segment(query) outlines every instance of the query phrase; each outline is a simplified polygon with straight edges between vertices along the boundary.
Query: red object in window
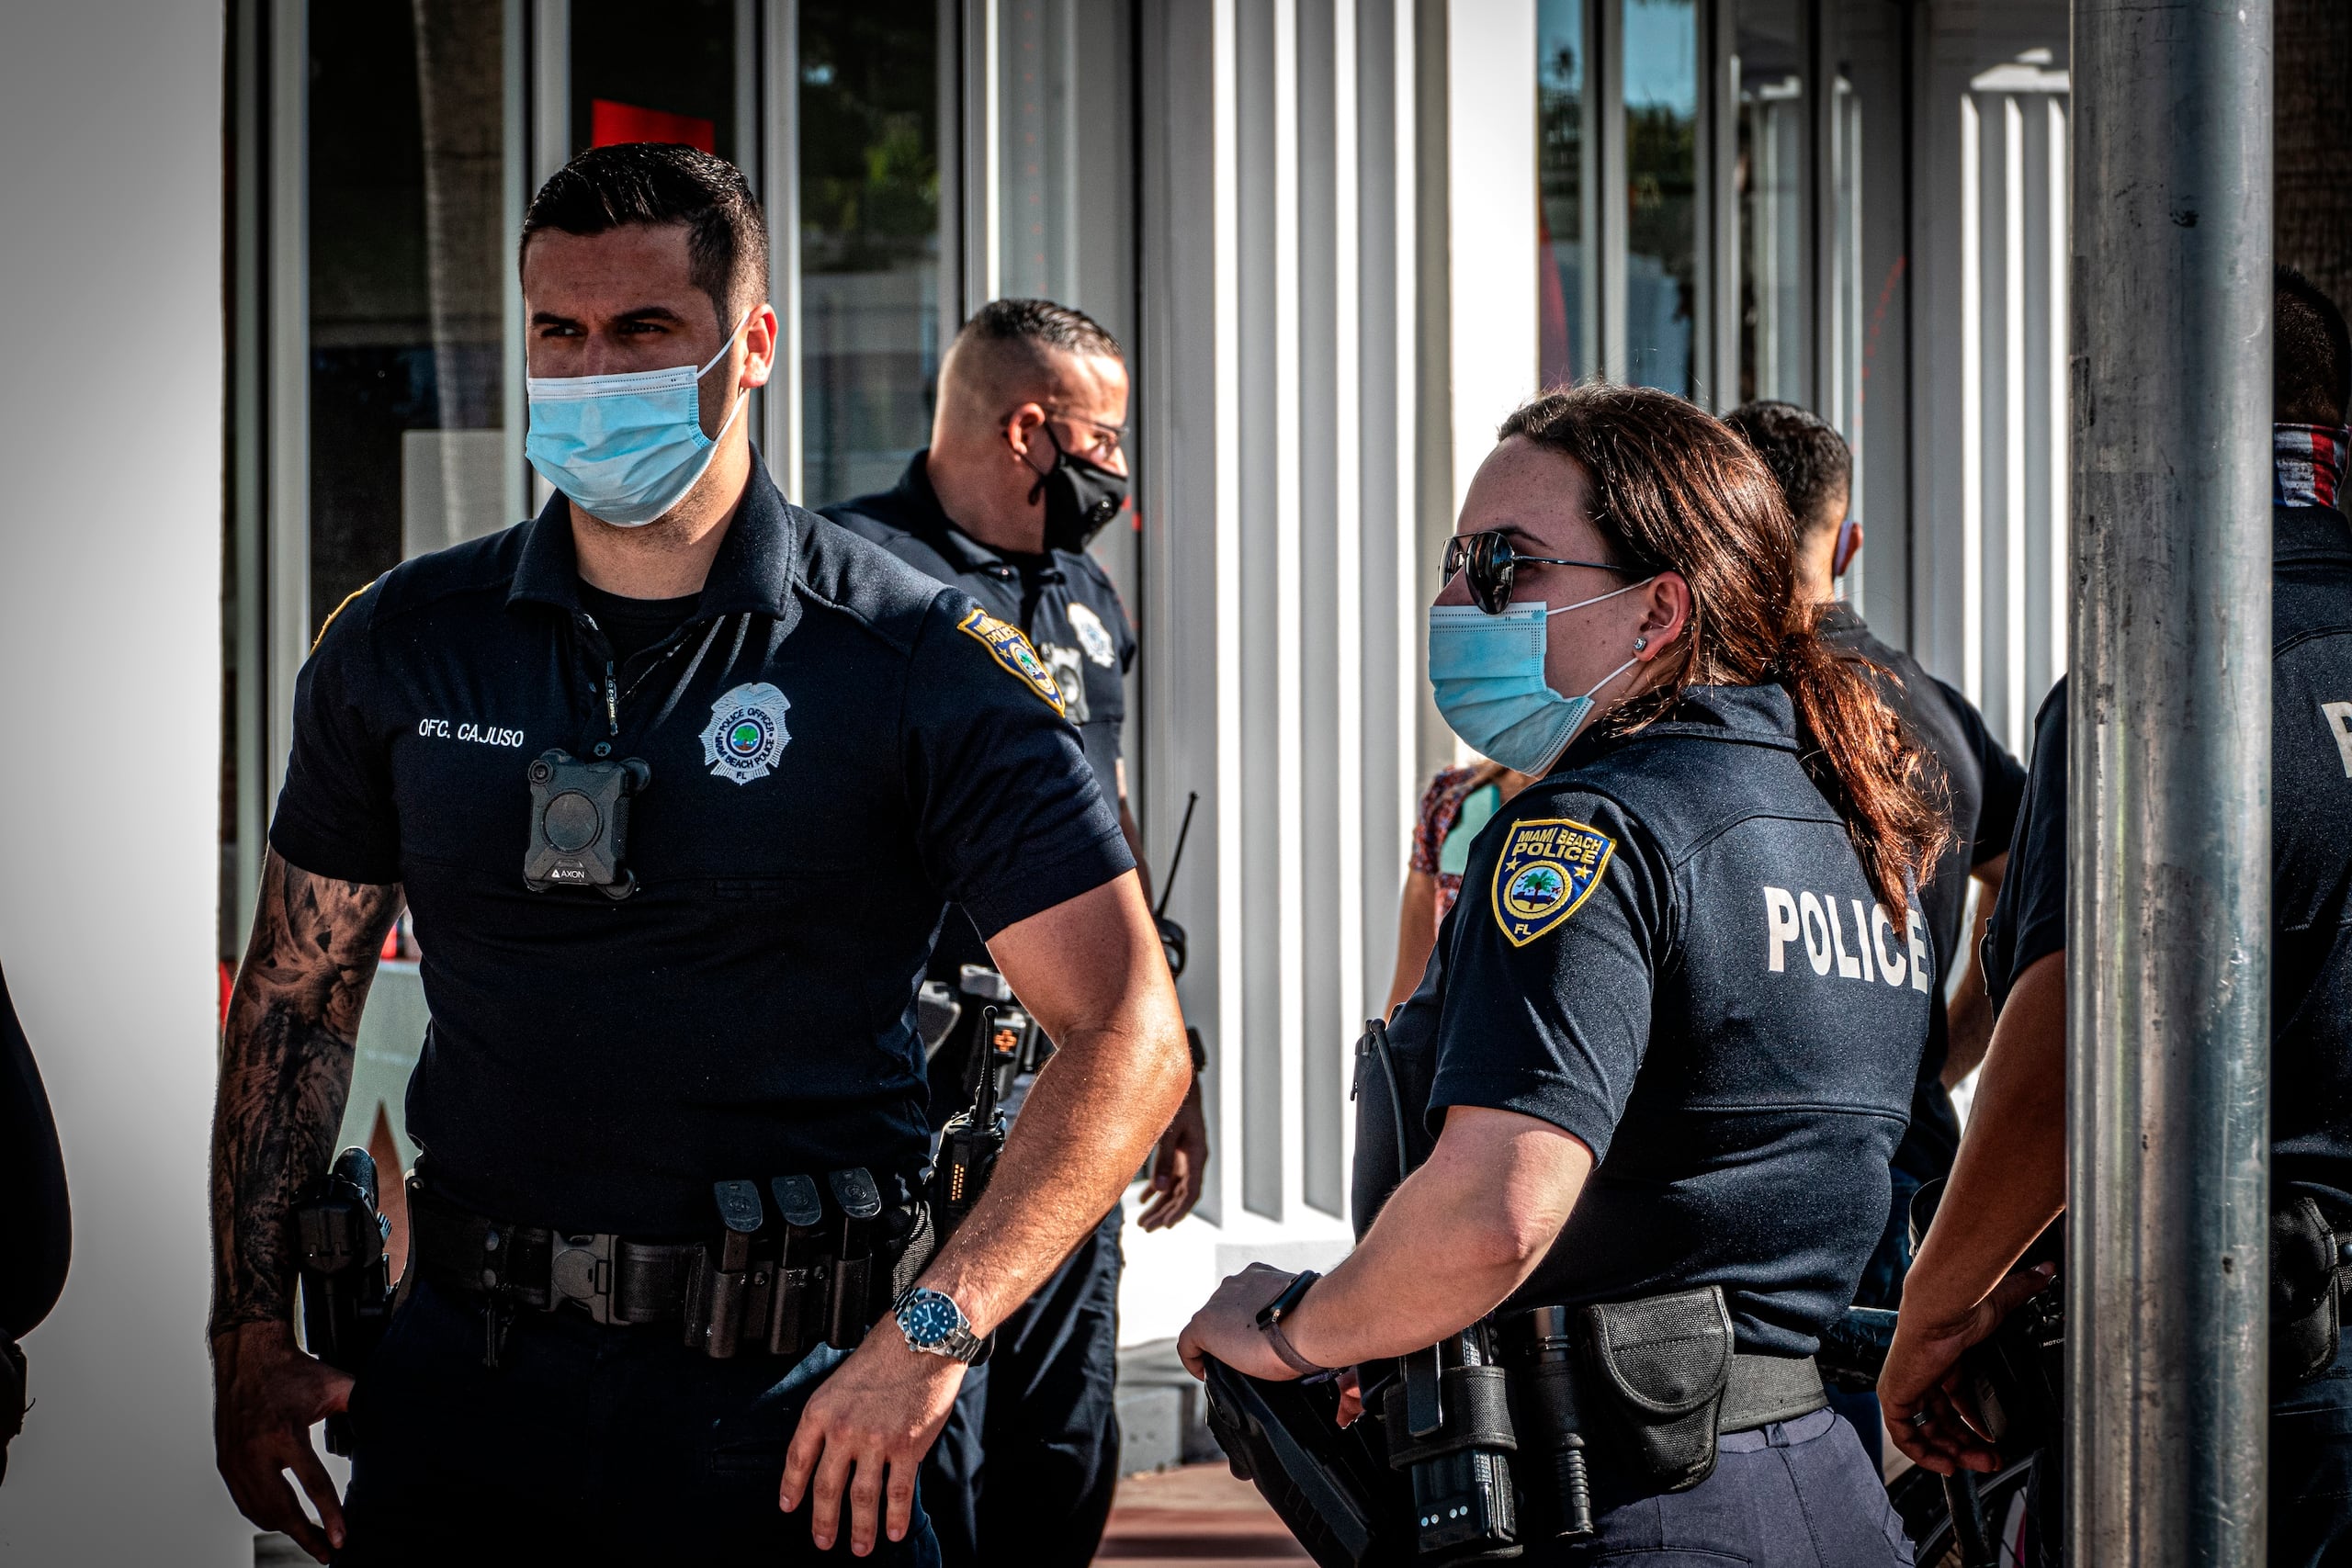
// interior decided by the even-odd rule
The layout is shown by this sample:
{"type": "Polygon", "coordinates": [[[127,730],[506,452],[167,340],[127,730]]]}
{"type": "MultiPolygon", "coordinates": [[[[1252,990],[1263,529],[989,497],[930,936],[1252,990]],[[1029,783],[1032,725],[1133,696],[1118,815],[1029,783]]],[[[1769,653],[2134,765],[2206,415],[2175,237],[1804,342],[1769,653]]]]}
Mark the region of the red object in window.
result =
{"type": "Polygon", "coordinates": [[[591,145],[601,146],[635,142],[682,143],[715,154],[715,122],[710,119],[677,114],[654,108],[598,98],[592,100],[591,145]]]}
{"type": "Polygon", "coordinates": [[[379,961],[384,962],[397,961],[401,957],[400,927],[397,919],[385,937],[379,952],[379,961]]]}
{"type": "Polygon", "coordinates": [[[229,1011],[233,989],[234,973],[232,964],[223,959],[218,964],[220,1027],[224,1030],[229,1011]]]}

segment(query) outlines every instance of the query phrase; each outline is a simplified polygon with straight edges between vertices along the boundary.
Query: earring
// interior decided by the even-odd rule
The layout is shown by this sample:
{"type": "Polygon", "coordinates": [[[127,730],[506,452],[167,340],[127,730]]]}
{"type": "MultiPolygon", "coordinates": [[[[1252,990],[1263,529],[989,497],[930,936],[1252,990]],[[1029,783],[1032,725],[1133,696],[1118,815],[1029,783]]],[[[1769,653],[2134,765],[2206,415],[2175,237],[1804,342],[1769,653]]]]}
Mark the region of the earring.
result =
{"type": "Polygon", "coordinates": [[[1637,637],[1633,646],[1635,652],[1639,653],[1646,649],[1648,639],[1645,637],[1637,637]]]}

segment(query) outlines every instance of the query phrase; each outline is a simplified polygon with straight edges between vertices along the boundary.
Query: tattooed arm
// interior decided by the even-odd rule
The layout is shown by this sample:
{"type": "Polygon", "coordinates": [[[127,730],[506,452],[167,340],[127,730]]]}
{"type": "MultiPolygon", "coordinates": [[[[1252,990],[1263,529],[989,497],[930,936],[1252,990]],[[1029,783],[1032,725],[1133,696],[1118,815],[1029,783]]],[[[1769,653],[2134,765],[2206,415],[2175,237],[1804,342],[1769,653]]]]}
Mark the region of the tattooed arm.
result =
{"type": "Polygon", "coordinates": [[[212,1207],[215,1235],[215,1278],[210,1331],[215,1362],[217,1459],[239,1507],[258,1526],[285,1531],[322,1562],[343,1537],[339,1505],[308,1436],[311,1424],[344,1407],[352,1380],[302,1354],[295,1346],[291,1324],[298,1252],[289,1215],[294,1200],[330,1163],[348,1094],[356,1030],[384,936],[401,905],[400,887],[329,880],[288,865],[273,850],[266,859],[259,909],[232,995],[222,1044],[213,1144],[212,1207]],[[299,1477],[326,1529],[311,1527],[283,1477],[288,1468],[299,1477]]]}

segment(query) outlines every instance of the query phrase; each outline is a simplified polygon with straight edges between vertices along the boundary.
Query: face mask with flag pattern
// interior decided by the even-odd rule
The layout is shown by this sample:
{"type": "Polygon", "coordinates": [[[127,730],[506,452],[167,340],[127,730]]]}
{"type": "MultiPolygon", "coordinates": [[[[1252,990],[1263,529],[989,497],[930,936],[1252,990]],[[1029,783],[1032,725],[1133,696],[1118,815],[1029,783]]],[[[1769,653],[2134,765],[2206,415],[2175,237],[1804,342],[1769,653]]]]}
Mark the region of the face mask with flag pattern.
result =
{"type": "Polygon", "coordinates": [[[2352,428],[2282,423],[2274,426],[2274,504],[2280,506],[2313,506],[2341,509],[2342,484],[2348,449],[2352,451],[2352,428]]]}

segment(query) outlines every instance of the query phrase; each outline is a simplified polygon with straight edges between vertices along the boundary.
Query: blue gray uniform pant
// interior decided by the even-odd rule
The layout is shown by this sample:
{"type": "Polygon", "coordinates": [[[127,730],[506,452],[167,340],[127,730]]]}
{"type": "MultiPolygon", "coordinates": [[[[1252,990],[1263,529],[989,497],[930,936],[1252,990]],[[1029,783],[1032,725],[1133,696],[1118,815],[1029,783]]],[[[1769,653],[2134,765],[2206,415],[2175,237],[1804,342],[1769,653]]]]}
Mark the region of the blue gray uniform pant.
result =
{"type": "Polygon", "coordinates": [[[1114,1208],[1040,1290],[1000,1329],[990,1360],[969,1376],[921,1475],[922,1500],[935,1527],[945,1568],[975,1568],[981,1564],[1085,1568],[1101,1542],[1119,1472],[1119,1435],[1114,1404],[1122,1213],[1114,1208]]]}
{"type": "Polygon", "coordinates": [[[2270,1563],[2276,1568],[2352,1562],[2352,1337],[2340,1343],[2335,1362],[2316,1379],[2273,1401],[2269,1436],[2270,1563]]]}
{"type": "MultiPolygon", "coordinates": [[[[685,1349],[675,1325],[601,1327],[574,1311],[517,1313],[495,1372],[482,1366],[484,1323],[479,1305],[418,1281],[356,1384],[350,1411],[356,1449],[345,1509],[349,1533],[336,1568],[478,1562],[642,1564],[689,1562],[786,1563],[851,1561],[846,1516],[832,1552],[816,1551],[803,1508],[786,1516],[777,1502],[786,1450],[808,1397],[843,1355],[822,1348],[791,1367],[763,1357],[716,1361],[685,1349]]],[[[919,1509],[908,1540],[894,1546],[884,1538],[863,1563],[935,1568],[937,1546],[919,1509]]]]}
{"type": "Polygon", "coordinates": [[[1531,1568],[1640,1563],[1643,1568],[1742,1564],[1757,1568],[1909,1568],[1913,1550],[1881,1482],[1850,1426],[1832,1410],[1825,1409],[1792,1421],[1721,1437],[1717,1466],[1708,1479],[1689,1491],[1620,1501],[1596,1497],[1596,1535],[1574,1545],[1555,1542],[1531,1548],[1521,1561],[1531,1568]]]}

